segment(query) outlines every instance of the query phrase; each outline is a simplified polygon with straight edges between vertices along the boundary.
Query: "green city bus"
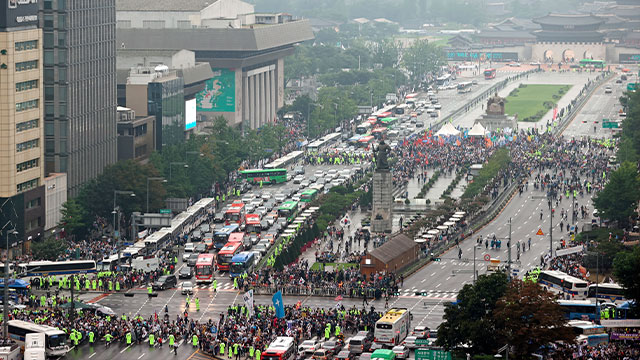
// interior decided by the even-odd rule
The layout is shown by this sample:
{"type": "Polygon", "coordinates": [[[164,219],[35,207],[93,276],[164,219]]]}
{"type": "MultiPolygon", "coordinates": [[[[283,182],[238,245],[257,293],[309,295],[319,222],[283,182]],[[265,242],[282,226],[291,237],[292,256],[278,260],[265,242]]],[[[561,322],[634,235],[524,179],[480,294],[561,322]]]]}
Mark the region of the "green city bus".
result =
{"type": "Polygon", "coordinates": [[[604,61],[602,60],[582,59],[579,64],[582,67],[593,67],[599,69],[603,69],[606,65],[604,61]]]}
{"type": "Polygon", "coordinates": [[[294,201],[285,201],[278,209],[278,216],[280,217],[284,217],[290,222],[294,220],[298,213],[298,202],[294,201]]]}
{"type": "Polygon", "coordinates": [[[287,169],[252,169],[250,170],[239,171],[241,176],[237,180],[241,181],[246,179],[248,182],[256,184],[261,182],[274,184],[277,183],[282,183],[287,181],[287,169]]]}
{"type": "Polygon", "coordinates": [[[303,202],[307,202],[307,203],[312,201],[316,198],[318,194],[318,190],[316,189],[307,189],[301,193],[300,201],[303,202]]]}

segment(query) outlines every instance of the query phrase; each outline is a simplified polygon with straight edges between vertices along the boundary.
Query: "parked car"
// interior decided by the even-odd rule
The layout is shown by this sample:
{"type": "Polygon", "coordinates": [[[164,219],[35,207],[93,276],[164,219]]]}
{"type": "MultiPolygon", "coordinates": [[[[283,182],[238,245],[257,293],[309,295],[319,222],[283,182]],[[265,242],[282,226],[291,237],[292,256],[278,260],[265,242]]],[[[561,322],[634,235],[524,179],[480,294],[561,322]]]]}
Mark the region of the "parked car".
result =
{"type": "Polygon", "coordinates": [[[358,360],[370,360],[372,355],[371,351],[366,353],[362,353],[358,358],[358,360]]]}
{"type": "Polygon", "coordinates": [[[334,341],[325,341],[322,345],[322,349],[324,349],[329,351],[333,354],[337,353],[339,348],[339,346],[338,342],[334,341]]]}
{"type": "Polygon", "coordinates": [[[318,342],[314,340],[305,340],[299,346],[297,350],[302,351],[306,354],[313,354],[315,351],[319,346],[318,342]]]}
{"type": "Polygon", "coordinates": [[[335,357],[335,359],[344,360],[351,360],[355,359],[355,354],[354,354],[347,350],[341,350],[335,357]]]}
{"type": "Polygon", "coordinates": [[[257,245],[253,247],[253,251],[257,251],[258,252],[262,255],[263,255],[267,252],[267,248],[265,244],[263,243],[258,243],[257,245]]]}
{"type": "Polygon", "coordinates": [[[428,337],[429,329],[427,326],[416,326],[411,333],[411,335],[415,336],[417,338],[426,338],[428,337]]]}
{"type": "Polygon", "coordinates": [[[193,268],[188,266],[183,266],[178,272],[178,277],[181,279],[191,279],[193,275],[193,268]]]}
{"type": "Polygon", "coordinates": [[[181,284],[181,293],[182,295],[193,294],[193,289],[194,287],[192,282],[186,281],[181,284]]]}
{"type": "Polygon", "coordinates": [[[610,86],[606,86],[605,89],[605,94],[609,94],[612,93],[612,87],[610,86]]]}
{"type": "Polygon", "coordinates": [[[328,360],[332,359],[332,355],[330,351],[329,350],[321,349],[317,349],[313,354],[312,358],[315,360],[328,360]]]}
{"type": "Polygon", "coordinates": [[[175,275],[163,275],[155,281],[152,285],[152,289],[155,290],[163,290],[174,287],[177,285],[177,279],[175,275]]]}
{"type": "Polygon", "coordinates": [[[199,230],[194,230],[191,235],[192,242],[193,241],[200,241],[202,238],[202,232],[199,230]]]}
{"type": "Polygon", "coordinates": [[[195,247],[195,243],[189,242],[190,243],[186,243],[184,248],[184,252],[182,256],[182,260],[185,261],[186,261],[193,252],[195,247]]]}
{"type": "Polygon", "coordinates": [[[371,341],[370,339],[363,335],[355,335],[357,336],[352,337],[350,342],[349,343],[349,350],[354,353],[358,354],[366,352],[370,349],[371,345],[371,341]]]}
{"type": "Polygon", "coordinates": [[[294,184],[298,184],[305,180],[305,177],[302,175],[298,175],[293,179],[293,182],[294,184]]]}
{"type": "Polygon", "coordinates": [[[187,260],[187,266],[191,267],[195,267],[199,254],[200,253],[194,252],[193,253],[192,252],[187,260]]]}
{"type": "Polygon", "coordinates": [[[198,254],[205,253],[206,253],[208,249],[208,245],[206,243],[202,243],[195,246],[194,252],[198,254]]]}
{"type": "Polygon", "coordinates": [[[225,219],[224,218],[224,212],[220,211],[214,215],[214,219],[213,219],[215,223],[223,223],[225,219]]]}
{"type": "Polygon", "coordinates": [[[393,346],[392,351],[395,353],[397,358],[404,359],[408,358],[409,356],[410,351],[408,347],[401,345],[399,345],[394,347],[393,346]]]}
{"type": "Polygon", "coordinates": [[[303,166],[299,166],[294,169],[294,173],[297,175],[300,175],[305,174],[305,168],[303,166]]]}

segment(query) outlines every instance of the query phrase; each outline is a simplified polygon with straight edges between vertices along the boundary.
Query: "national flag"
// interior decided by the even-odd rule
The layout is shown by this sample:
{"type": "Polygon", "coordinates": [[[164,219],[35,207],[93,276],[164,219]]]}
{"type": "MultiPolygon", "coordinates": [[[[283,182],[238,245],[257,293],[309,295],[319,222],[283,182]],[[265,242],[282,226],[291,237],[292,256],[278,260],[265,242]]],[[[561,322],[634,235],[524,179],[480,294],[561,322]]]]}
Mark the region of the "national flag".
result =
{"type": "Polygon", "coordinates": [[[554,122],[556,120],[558,111],[557,106],[553,108],[553,118],[554,122]]]}
{"type": "Polygon", "coordinates": [[[275,309],[276,315],[276,317],[280,318],[284,318],[285,314],[283,300],[281,291],[277,291],[273,296],[272,299],[273,305],[275,309]]]}

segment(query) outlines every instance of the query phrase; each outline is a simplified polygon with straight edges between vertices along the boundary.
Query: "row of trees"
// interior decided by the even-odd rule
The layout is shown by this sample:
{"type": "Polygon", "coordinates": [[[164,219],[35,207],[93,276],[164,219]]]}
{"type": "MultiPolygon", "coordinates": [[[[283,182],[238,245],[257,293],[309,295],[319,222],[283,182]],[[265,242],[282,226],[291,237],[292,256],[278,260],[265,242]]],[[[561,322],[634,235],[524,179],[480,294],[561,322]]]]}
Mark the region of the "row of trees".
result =
{"type": "MultiPolygon", "coordinates": [[[[621,104],[626,108],[627,116],[624,121],[616,155],[617,159],[621,164],[617,169],[609,174],[608,183],[597,195],[594,199],[594,205],[602,219],[610,220],[612,225],[617,225],[621,229],[626,229],[637,220],[637,210],[640,199],[640,176],[638,169],[640,158],[640,92],[627,92],[620,99],[621,104]]],[[[579,241],[584,242],[589,240],[597,245],[588,256],[591,269],[595,266],[595,257],[597,256],[600,269],[608,270],[612,269],[617,281],[625,287],[626,297],[635,300],[636,304],[640,303],[640,281],[637,275],[640,271],[640,248],[637,244],[632,247],[621,243],[620,240],[624,235],[620,229],[597,229],[592,231],[580,234],[579,241]]],[[[640,313],[636,307],[636,314],[640,313]]]]}
{"type": "Polygon", "coordinates": [[[250,131],[243,137],[239,130],[228,126],[223,117],[215,119],[209,136],[195,136],[184,142],[163,148],[162,152],[154,152],[147,164],[141,164],[132,160],[120,161],[105,168],[102,174],[88,183],[82,188],[78,197],[68,201],[63,205],[61,227],[65,229],[66,234],[81,238],[85,237],[96,217],[102,217],[111,223],[113,207],[114,191],[118,190],[134,192],[135,196],[118,194],[116,204],[127,219],[133,211],[147,212],[147,188],[148,190],[148,208],[151,213],[165,207],[165,198],[192,198],[211,194],[213,183],[225,183],[230,173],[239,169],[244,160],[254,161],[274,155],[280,155],[288,140],[288,130],[281,124],[267,124],[259,131],[250,131]]]}
{"type": "Polygon", "coordinates": [[[453,349],[460,352],[463,357],[464,353],[493,355],[503,346],[509,344],[512,353],[519,359],[524,359],[544,345],[556,341],[572,341],[575,335],[566,324],[561,307],[556,303],[554,295],[544,290],[534,282],[525,283],[516,279],[509,281],[505,272],[497,272],[490,275],[481,275],[474,284],[466,284],[459,292],[457,302],[445,305],[444,322],[439,326],[436,344],[447,349],[453,349]]]}

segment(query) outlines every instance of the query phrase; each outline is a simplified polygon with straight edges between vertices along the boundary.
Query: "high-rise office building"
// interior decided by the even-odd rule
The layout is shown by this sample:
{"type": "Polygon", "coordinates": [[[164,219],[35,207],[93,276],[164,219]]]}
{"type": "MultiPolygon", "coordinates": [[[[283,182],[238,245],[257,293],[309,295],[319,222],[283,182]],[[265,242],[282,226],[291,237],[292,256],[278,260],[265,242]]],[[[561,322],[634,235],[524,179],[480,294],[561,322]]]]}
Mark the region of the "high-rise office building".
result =
{"type": "Polygon", "coordinates": [[[0,0],[0,228],[5,229],[0,232],[3,250],[7,231],[18,231],[8,238],[12,246],[11,257],[28,249],[30,241],[42,236],[45,223],[45,202],[43,158],[43,105],[42,101],[43,91],[41,84],[43,74],[42,65],[42,33],[38,26],[38,4],[31,1],[23,2],[0,0]]]}
{"type": "Polygon", "coordinates": [[[115,0],[40,0],[40,22],[43,33],[44,98],[44,129],[45,173],[68,173],[67,182],[70,196],[76,195],[83,184],[99,175],[105,166],[115,162],[117,157],[116,101],[116,45],[115,41],[116,21],[115,0]]]}

